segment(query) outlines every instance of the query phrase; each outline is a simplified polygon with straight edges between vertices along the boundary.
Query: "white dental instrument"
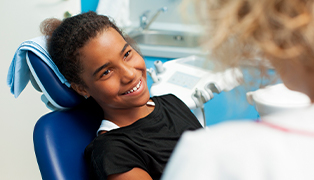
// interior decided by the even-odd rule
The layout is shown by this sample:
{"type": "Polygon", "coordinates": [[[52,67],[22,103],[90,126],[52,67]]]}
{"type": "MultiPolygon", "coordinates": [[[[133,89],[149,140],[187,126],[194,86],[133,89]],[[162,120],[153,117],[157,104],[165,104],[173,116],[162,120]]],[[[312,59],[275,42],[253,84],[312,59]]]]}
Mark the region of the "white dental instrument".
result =
{"type": "Polygon", "coordinates": [[[190,57],[181,58],[165,62],[163,65],[160,61],[155,61],[156,73],[151,67],[149,73],[154,82],[150,90],[151,95],[156,96],[171,93],[175,95],[183,101],[190,109],[194,110],[194,113],[202,125],[206,127],[206,122],[204,110],[204,104],[215,96],[213,93],[219,93],[222,91],[228,91],[239,85],[243,77],[243,76],[239,69],[235,68],[229,69],[223,72],[212,72],[212,66],[204,57],[194,56],[188,56],[190,57]]]}

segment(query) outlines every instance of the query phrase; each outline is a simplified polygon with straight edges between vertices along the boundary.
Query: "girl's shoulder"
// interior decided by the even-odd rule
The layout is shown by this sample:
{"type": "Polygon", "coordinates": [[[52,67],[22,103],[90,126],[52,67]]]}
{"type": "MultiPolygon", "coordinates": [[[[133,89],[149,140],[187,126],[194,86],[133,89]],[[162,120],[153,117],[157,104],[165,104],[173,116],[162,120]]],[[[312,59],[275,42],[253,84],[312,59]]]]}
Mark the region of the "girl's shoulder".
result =
{"type": "Polygon", "coordinates": [[[161,101],[168,101],[172,102],[170,101],[174,102],[172,101],[177,102],[182,102],[178,97],[173,94],[164,94],[166,95],[157,96],[153,96],[152,99],[155,103],[157,99],[158,102],[158,100],[161,101]]]}

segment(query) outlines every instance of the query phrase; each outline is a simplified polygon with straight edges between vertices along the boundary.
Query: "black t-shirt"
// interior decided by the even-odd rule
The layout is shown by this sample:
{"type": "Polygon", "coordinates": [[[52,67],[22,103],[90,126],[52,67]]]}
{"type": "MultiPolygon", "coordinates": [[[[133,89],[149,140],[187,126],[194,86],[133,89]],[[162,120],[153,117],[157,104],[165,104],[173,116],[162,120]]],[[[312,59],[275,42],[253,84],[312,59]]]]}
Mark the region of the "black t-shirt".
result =
{"type": "Polygon", "coordinates": [[[165,96],[153,97],[152,99],[155,103],[155,108],[152,113],[145,117],[128,126],[112,130],[97,137],[85,148],[85,156],[90,166],[91,179],[107,179],[108,175],[126,172],[136,167],[138,167],[144,170],[154,179],[159,179],[170,156],[179,138],[185,130],[194,130],[202,127],[198,120],[190,110],[183,102],[173,95],[163,95],[165,96]]]}

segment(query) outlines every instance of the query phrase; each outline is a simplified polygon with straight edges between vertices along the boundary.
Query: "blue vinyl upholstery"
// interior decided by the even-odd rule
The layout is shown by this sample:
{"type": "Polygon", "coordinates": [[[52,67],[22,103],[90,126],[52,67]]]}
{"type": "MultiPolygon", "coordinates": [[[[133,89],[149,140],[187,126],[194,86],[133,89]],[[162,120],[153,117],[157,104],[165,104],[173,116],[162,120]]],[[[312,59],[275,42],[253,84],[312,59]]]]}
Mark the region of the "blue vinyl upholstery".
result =
{"type": "Polygon", "coordinates": [[[101,109],[93,99],[83,100],[73,91],[61,83],[56,76],[52,73],[48,66],[44,63],[33,53],[29,52],[28,56],[33,67],[38,78],[41,82],[43,86],[52,98],[67,109],[53,111],[41,117],[36,124],[34,129],[33,138],[35,152],[38,164],[43,180],[84,180],[88,179],[88,166],[84,159],[84,151],[86,146],[95,138],[97,129],[98,129],[104,114],[101,109]]]}
{"type": "Polygon", "coordinates": [[[60,82],[60,81],[51,69],[36,55],[33,52],[29,51],[28,54],[28,58],[31,65],[34,70],[34,73],[36,73],[32,75],[38,77],[39,82],[36,82],[42,84],[43,88],[45,88],[41,90],[45,93],[46,96],[50,96],[51,99],[57,104],[62,107],[67,108],[73,107],[79,104],[83,101],[83,98],[79,96],[76,92],[60,82]]]}
{"type": "Polygon", "coordinates": [[[55,111],[45,115],[40,118],[35,127],[33,137],[35,152],[37,160],[43,180],[49,180],[62,179],[69,180],[73,179],[80,180],[88,179],[88,167],[84,160],[84,148],[96,137],[96,132],[102,119],[102,114],[96,112],[92,109],[88,109],[84,106],[78,107],[68,110],[55,111]]]}
{"type": "Polygon", "coordinates": [[[37,160],[43,180],[54,180],[58,179],[71,180],[84,180],[88,179],[88,167],[84,160],[84,149],[95,137],[98,128],[102,119],[102,114],[98,112],[94,112],[96,108],[88,109],[87,105],[82,105],[82,106],[67,110],[55,111],[45,115],[40,118],[35,127],[33,137],[35,152],[37,160]]]}

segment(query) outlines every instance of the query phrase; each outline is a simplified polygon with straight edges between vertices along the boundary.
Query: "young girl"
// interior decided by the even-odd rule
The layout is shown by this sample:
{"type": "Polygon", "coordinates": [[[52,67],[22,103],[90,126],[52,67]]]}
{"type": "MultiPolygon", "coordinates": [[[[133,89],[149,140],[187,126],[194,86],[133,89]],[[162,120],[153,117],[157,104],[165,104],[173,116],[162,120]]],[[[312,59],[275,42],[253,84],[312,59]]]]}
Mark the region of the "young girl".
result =
{"type": "Polygon", "coordinates": [[[48,50],[53,60],[61,72],[70,83],[72,88],[78,93],[86,98],[92,98],[97,102],[104,112],[104,120],[96,138],[88,146],[85,151],[85,155],[90,166],[92,179],[159,179],[171,153],[183,131],[199,129],[201,125],[185,104],[173,95],[168,95],[150,98],[149,91],[146,83],[147,77],[145,62],[130,39],[125,36],[106,16],[102,16],[92,12],[88,12],[61,21],[54,19],[48,19],[42,23],[42,31],[48,38],[48,50]]]}

